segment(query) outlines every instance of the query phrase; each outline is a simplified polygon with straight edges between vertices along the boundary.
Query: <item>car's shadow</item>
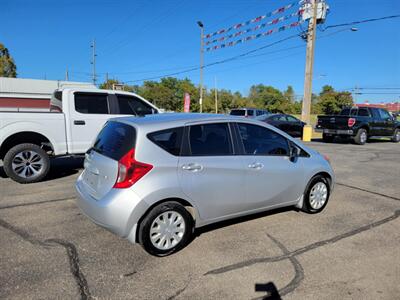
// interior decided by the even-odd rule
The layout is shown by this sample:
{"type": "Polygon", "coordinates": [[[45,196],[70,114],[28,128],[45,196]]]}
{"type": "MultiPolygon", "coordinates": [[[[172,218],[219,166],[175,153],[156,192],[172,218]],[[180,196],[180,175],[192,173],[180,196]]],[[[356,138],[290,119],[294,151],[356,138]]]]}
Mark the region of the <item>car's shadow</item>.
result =
{"type": "Polygon", "coordinates": [[[198,238],[201,234],[205,233],[218,229],[245,222],[264,217],[290,211],[299,211],[299,209],[293,206],[288,206],[290,207],[284,207],[262,212],[239,217],[207,225],[197,228],[195,230],[194,236],[198,238]]]}
{"type": "MultiPolygon", "coordinates": [[[[83,166],[84,157],[60,157],[58,158],[51,159],[51,165],[50,170],[48,174],[42,181],[48,181],[60,178],[67,177],[74,174],[78,173],[83,166]]],[[[4,171],[3,166],[0,166],[0,178],[9,178],[4,171]]]]}

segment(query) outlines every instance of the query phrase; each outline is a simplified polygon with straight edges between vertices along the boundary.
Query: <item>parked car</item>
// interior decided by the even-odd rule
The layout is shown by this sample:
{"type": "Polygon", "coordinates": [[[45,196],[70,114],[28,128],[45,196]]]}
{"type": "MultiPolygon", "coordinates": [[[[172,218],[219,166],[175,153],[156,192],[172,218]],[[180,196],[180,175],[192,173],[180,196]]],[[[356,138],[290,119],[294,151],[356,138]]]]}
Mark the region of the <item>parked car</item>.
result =
{"type": "Polygon", "coordinates": [[[48,172],[50,167],[50,157],[81,154],[85,153],[102,127],[109,118],[124,115],[133,115],[140,116],[148,114],[158,113],[158,108],[139,96],[128,92],[94,89],[64,89],[55,92],[50,102],[50,112],[0,112],[0,158],[3,162],[4,171],[10,178],[20,183],[30,183],[42,180],[48,172]]]}
{"type": "Polygon", "coordinates": [[[301,121],[293,116],[285,114],[274,114],[270,115],[262,116],[256,118],[261,121],[272,125],[276,127],[285,132],[293,137],[301,137],[303,132],[303,128],[306,123],[301,121]]]}
{"type": "Polygon", "coordinates": [[[274,127],[264,123],[237,117],[201,114],[162,114],[140,118],[120,118],[109,120],[86,155],[84,170],[76,182],[78,196],[77,205],[91,220],[133,243],[140,243],[148,253],[158,256],[168,255],[183,248],[190,240],[195,228],[228,219],[280,207],[295,206],[308,213],[319,213],[326,206],[334,185],[334,175],[328,159],[274,127]]]}
{"type": "Polygon", "coordinates": [[[270,114],[271,113],[266,110],[264,110],[253,108],[239,108],[235,109],[232,109],[230,113],[230,115],[237,116],[241,116],[249,118],[255,118],[259,116],[264,115],[270,114]]]}
{"type": "Polygon", "coordinates": [[[395,119],[387,110],[381,108],[367,107],[353,107],[349,108],[345,108],[337,115],[318,116],[316,131],[323,132],[323,141],[328,142],[332,142],[335,137],[348,137],[353,138],[356,144],[362,145],[366,143],[369,138],[376,137],[391,137],[391,140],[396,143],[400,141],[400,122],[395,119]]]}

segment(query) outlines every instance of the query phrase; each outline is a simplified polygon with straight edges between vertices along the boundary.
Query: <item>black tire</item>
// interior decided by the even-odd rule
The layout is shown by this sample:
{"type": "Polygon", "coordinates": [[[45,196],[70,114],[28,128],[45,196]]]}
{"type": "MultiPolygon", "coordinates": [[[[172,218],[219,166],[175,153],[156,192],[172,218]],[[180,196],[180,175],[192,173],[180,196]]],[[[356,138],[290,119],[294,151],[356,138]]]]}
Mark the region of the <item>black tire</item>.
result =
{"type": "Polygon", "coordinates": [[[328,135],[324,133],[323,134],[322,136],[323,142],[330,143],[332,143],[334,141],[335,137],[336,136],[330,135],[328,135]]]}
{"type": "Polygon", "coordinates": [[[309,184],[308,184],[304,194],[303,205],[301,209],[303,211],[310,214],[313,214],[321,212],[326,206],[329,200],[330,193],[330,189],[329,180],[323,176],[321,175],[317,175],[310,180],[309,184]],[[310,198],[311,192],[313,189],[318,183],[323,183],[326,187],[326,199],[322,206],[317,208],[313,207],[313,205],[310,198]]]}
{"type": "Polygon", "coordinates": [[[48,155],[45,151],[35,144],[26,143],[17,145],[10,149],[6,154],[3,161],[4,165],[3,167],[6,175],[15,181],[24,184],[38,182],[42,180],[48,173],[50,168],[50,160],[48,155]],[[17,162],[21,162],[21,168],[13,168],[13,163],[17,162]],[[28,162],[24,164],[22,159],[18,157],[20,155],[24,156],[28,162]],[[25,167],[29,166],[31,163],[32,167],[28,167],[29,170],[23,171],[25,167]],[[32,169],[38,173],[31,172],[32,169]],[[25,156],[29,154],[29,157],[25,156]]]}
{"type": "Polygon", "coordinates": [[[396,143],[400,142],[400,129],[398,128],[396,128],[393,135],[391,139],[392,141],[392,142],[396,143]]]}
{"type": "Polygon", "coordinates": [[[176,252],[180,250],[186,246],[191,240],[193,236],[194,224],[193,218],[189,212],[180,203],[172,201],[168,201],[160,204],[154,207],[145,217],[141,222],[139,226],[138,234],[138,238],[139,242],[146,251],[150,254],[156,256],[166,256],[176,252]],[[153,223],[159,216],[167,212],[175,212],[182,216],[184,223],[184,231],[183,235],[178,243],[174,246],[166,250],[163,250],[156,247],[151,240],[150,235],[150,230],[153,223]]]}
{"type": "Polygon", "coordinates": [[[360,128],[357,132],[356,136],[354,138],[354,142],[359,145],[363,145],[367,142],[368,138],[368,135],[366,130],[362,128],[360,128]]]}

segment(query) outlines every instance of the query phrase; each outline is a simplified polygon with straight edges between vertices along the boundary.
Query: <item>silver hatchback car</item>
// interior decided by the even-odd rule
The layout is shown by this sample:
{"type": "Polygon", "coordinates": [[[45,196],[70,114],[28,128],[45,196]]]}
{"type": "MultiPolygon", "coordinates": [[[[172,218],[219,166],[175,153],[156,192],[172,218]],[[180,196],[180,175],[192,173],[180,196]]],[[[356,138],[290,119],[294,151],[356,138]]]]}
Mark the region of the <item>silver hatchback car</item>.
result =
{"type": "Polygon", "coordinates": [[[328,159],[276,128],[258,121],[223,115],[193,114],[160,114],[155,116],[116,118],[106,123],[85,158],[84,170],[77,181],[78,205],[85,214],[96,223],[133,243],[140,243],[151,255],[164,256],[180,250],[190,241],[195,228],[220,221],[284,206],[295,206],[308,213],[319,213],[326,206],[334,185],[334,175],[328,159]]]}

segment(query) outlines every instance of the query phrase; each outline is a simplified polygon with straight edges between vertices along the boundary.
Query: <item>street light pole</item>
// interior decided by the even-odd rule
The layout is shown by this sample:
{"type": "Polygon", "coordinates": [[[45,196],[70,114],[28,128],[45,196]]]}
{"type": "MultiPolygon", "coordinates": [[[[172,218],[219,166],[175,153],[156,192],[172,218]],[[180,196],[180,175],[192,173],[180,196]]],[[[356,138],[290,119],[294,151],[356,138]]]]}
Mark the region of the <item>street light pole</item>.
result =
{"type": "Polygon", "coordinates": [[[204,26],[202,22],[200,21],[197,22],[197,23],[200,28],[200,97],[199,101],[200,109],[200,113],[202,113],[203,95],[203,78],[204,58],[204,26]]]}

